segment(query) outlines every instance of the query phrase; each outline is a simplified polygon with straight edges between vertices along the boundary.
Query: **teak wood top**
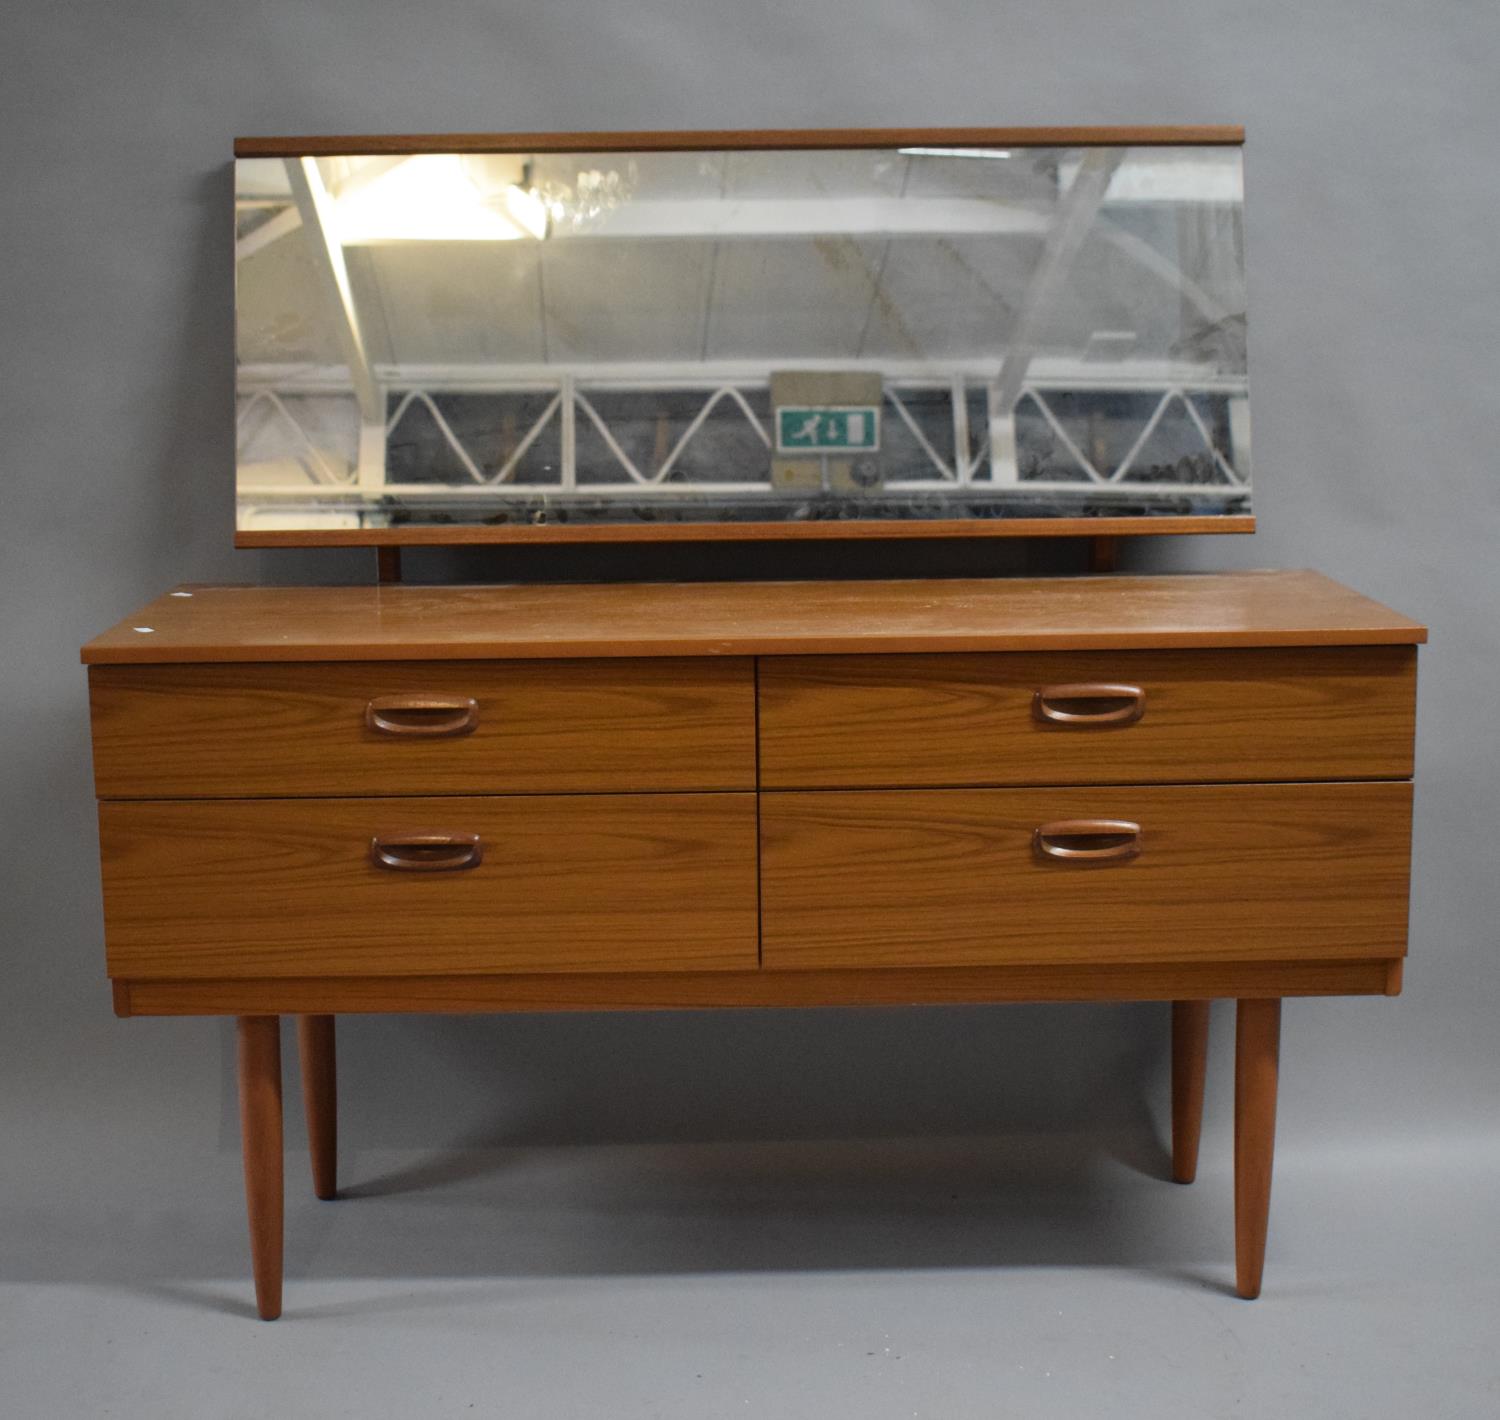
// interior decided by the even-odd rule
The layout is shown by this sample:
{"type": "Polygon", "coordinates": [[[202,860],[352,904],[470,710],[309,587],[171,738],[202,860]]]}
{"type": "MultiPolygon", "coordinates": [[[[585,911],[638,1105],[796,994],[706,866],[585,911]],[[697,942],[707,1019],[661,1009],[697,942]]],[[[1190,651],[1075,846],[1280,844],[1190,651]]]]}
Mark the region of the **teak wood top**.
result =
{"type": "Polygon", "coordinates": [[[1312,571],[1255,572],[1066,578],[455,586],[375,585],[333,587],[185,586],[157,599],[82,648],[87,664],[886,653],[1390,644],[1425,642],[1425,627],[1312,571]]]}
{"type": "Polygon", "coordinates": [[[1160,515],[1111,516],[1062,516],[1038,518],[862,518],[766,522],[524,523],[465,525],[443,524],[382,527],[237,529],[233,542],[237,548],[357,546],[361,547],[454,546],[539,543],[570,544],[664,542],[852,541],[975,538],[1092,538],[1179,535],[1240,535],[1254,533],[1257,520],[1250,514],[1160,515]]]}
{"type": "Polygon", "coordinates": [[[1238,145],[1244,142],[1244,128],[1238,125],[1146,126],[1138,126],[690,131],[400,135],[333,135],[235,138],[234,155],[241,158],[449,152],[686,151],[730,149],[842,149],[940,145],[1041,147],[1179,145],[1238,145]]]}

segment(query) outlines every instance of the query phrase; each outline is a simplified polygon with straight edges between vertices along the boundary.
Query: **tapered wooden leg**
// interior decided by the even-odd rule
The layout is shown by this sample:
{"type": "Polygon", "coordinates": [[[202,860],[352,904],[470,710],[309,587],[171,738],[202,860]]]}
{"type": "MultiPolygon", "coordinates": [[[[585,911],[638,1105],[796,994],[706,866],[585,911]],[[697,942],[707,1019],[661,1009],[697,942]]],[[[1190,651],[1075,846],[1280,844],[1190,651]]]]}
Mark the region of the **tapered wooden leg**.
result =
{"type": "Polygon", "coordinates": [[[274,1016],[243,1016],[238,1018],[238,1073],[243,1159],[253,1269],[258,1312],[264,1320],[276,1319],[281,1313],[283,1261],[283,1140],[279,1018],[274,1016]]]}
{"type": "Polygon", "coordinates": [[[1235,1157],[1235,1217],[1237,1293],[1249,1300],[1260,1295],[1267,1231],[1271,1188],[1278,1076],[1281,1000],[1242,999],[1237,1004],[1234,1153],[1235,1157]]]}
{"type": "Polygon", "coordinates": [[[306,1015],[298,1017],[298,1035],[302,1086],[315,1195],[327,1201],[336,1197],[337,1125],[335,1018],[331,1015],[306,1015]]]}
{"type": "Polygon", "coordinates": [[[1172,1158],[1173,1178],[1181,1184],[1192,1183],[1196,1175],[1203,1108],[1210,1012],[1209,1001],[1177,1001],[1172,1004],[1172,1158]]]}

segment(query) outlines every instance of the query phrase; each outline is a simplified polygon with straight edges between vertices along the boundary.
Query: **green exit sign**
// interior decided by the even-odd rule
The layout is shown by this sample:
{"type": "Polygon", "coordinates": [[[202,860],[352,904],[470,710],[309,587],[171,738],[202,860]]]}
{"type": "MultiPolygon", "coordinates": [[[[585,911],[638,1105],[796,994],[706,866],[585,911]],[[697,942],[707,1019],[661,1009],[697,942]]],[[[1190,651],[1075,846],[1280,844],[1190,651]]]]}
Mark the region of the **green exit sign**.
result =
{"type": "Polygon", "coordinates": [[[879,450],[879,405],[862,406],[779,406],[776,411],[776,448],[778,453],[809,453],[820,454],[879,450]]]}

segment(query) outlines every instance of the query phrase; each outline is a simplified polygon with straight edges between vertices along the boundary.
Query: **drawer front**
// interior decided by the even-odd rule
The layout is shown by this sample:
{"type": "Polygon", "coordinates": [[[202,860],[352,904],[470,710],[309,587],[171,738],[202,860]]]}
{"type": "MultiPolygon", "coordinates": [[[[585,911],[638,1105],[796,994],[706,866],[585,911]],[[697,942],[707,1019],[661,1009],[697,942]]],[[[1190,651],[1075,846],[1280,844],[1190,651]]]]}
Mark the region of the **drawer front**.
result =
{"type": "Polygon", "coordinates": [[[754,675],[750,660],[663,659],[494,662],[248,664],[94,667],[90,676],[97,792],[101,798],[587,792],[752,788],[755,782],[754,675]]]}
{"type": "Polygon", "coordinates": [[[113,977],[181,979],[446,973],[753,969],[757,963],[756,806],[753,794],[730,794],[102,803],[100,813],[107,950],[113,977]],[[476,835],[478,843],[421,846],[421,835],[476,835]],[[477,866],[430,866],[471,861],[477,848],[477,866]],[[388,865],[376,864],[375,839],[388,865]]]}
{"type": "Polygon", "coordinates": [[[771,793],[762,796],[762,959],[767,968],[825,968],[1140,961],[1192,958],[1325,959],[1396,957],[1405,952],[1412,787],[1404,782],[1019,790],[958,790],[771,793]],[[1039,845],[1038,829],[1054,826],[1039,845]],[[1138,838],[1119,825],[1138,825],[1138,838]]]}
{"type": "Polygon", "coordinates": [[[762,785],[782,788],[1182,782],[1409,777],[1412,771],[1416,660],[1414,647],[766,658],[760,665],[760,744],[762,785]]]}

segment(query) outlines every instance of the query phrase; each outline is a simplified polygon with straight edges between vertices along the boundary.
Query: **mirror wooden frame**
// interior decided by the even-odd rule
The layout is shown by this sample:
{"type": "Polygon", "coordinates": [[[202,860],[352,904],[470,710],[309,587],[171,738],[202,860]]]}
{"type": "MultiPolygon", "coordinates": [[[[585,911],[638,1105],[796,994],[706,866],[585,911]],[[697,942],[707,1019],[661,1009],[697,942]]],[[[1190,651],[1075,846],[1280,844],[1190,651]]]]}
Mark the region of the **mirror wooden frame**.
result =
{"type": "MultiPolygon", "coordinates": [[[[233,144],[237,159],[459,153],[661,152],[967,147],[1243,146],[1244,129],[1236,125],[1128,126],[782,130],[240,137],[233,144]]],[[[515,524],[476,526],[428,525],[377,528],[236,530],[233,543],[238,548],[341,546],[387,548],[492,544],[908,539],[1024,537],[1113,539],[1122,536],[1253,533],[1256,521],[1252,514],[1175,516],[1074,516],[979,519],[853,519],[828,521],[624,524],[515,524]]]]}

